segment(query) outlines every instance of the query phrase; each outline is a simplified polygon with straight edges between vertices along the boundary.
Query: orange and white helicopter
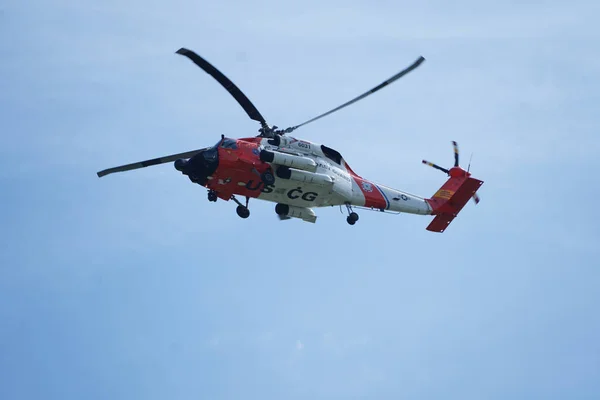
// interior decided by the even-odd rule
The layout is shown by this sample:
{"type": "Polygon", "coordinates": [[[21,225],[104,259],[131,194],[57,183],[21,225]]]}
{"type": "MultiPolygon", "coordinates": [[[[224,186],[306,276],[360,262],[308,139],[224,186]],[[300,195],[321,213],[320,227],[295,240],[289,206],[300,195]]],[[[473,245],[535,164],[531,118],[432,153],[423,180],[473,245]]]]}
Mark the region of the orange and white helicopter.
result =
{"type": "Polygon", "coordinates": [[[352,226],[360,219],[352,208],[435,216],[426,229],[435,232],[443,232],[471,198],[479,202],[476,192],[483,183],[459,166],[458,147],[454,141],[454,166],[448,170],[423,159],[424,163],[446,173],[450,177],[431,198],[424,198],[375,183],[356,174],[339,152],[325,145],[295,138],[287,135],[298,128],[339,110],[370,95],[393,82],[418,67],[425,60],[421,56],[411,65],[372,89],[338,107],[298,125],[283,129],[269,125],[257,109],[235,84],[212,65],[193,51],[181,47],[176,53],[185,56],[214,78],[235,98],[251,119],[260,122],[259,136],[235,139],[222,136],[214,146],[111,168],[98,172],[98,176],[172,162],[175,168],[195,183],[208,188],[208,201],[233,200],[237,205],[237,214],[244,219],[250,216],[248,202],[251,197],[276,203],[275,210],[280,219],[296,218],[309,222],[317,222],[313,208],[329,206],[345,206],[348,212],[347,221],[352,226]],[[245,197],[245,204],[241,203],[236,196],[245,197]]]}

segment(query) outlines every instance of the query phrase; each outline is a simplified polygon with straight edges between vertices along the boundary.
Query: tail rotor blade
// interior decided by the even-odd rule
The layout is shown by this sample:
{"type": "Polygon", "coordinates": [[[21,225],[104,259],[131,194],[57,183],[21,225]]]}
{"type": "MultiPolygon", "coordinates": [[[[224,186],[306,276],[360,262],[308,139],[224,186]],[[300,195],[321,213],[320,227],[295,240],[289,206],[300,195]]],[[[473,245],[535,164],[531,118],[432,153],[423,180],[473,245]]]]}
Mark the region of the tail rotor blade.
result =
{"type": "Polygon", "coordinates": [[[476,205],[477,204],[480,202],[480,199],[478,195],[477,194],[476,192],[472,197],[476,205]]]}
{"type": "Polygon", "coordinates": [[[422,160],[422,163],[439,170],[447,174],[449,174],[449,170],[446,169],[428,161],[424,160],[422,160]]]}
{"type": "Polygon", "coordinates": [[[457,167],[459,166],[459,151],[458,146],[456,141],[453,141],[452,144],[453,144],[454,152],[454,157],[455,161],[454,166],[457,167]]]}
{"type": "Polygon", "coordinates": [[[470,166],[472,161],[473,155],[473,154],[472,152],[469,160],[468,169],[467,167],[467,172],[470,172],[470,166]]]}

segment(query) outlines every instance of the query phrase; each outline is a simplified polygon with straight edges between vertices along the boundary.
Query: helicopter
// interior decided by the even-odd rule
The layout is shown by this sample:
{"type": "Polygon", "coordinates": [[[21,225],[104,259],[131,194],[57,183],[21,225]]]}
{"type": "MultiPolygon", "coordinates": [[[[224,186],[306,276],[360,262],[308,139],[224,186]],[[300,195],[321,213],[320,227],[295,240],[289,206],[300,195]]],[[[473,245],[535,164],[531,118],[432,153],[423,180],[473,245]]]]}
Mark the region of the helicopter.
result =
{"type": "Polygon", "coordinates": [[[316,222],[315,208],[333,206],[345,207],[348,213],[346,220],[349,225],[354,225],[360,218],[354,209],[359,209],[397,214],[406,213],[434,217],[427,227],[428,231],[442,233],[471,198],[479,204],[477,191],[484,182],[473,178],[470,173],[459,166],[459,152],[457,143],[453,141],[454,155],[454,165],[447,169],[423,159],[423,163],[447,174],[448,179],[431,198],[422,197],[375,183],[356,174],[339,151],[325,145],[290,136],[293,131],[350,105],[382,89],[420,66],[425,59],[421,56],[409,66],[368,91],[337,107],[300,124],[283,129],[269,124],[250,100],[232,81],[206,60],[192,50],[181,48],[175,53],[186,57],[212,77],[230,93],[251,119],[260,123],[259,135],[243,138],[230,138],[222,135],[216,144],[208,147],[114,167],[97,172],[98,178],[110,174],[173,162],[174,168],[188,177],[190,181],[206,188],[209,202],[215,202],[219,200],[236,202],[236,213],[243,219],[250,217],[249,202],[251,198],[275,203],[275,212],[280,220],[297,219],[312,223],[316,222]],[[238,197],[245,198],[245,202],[240,201],[238,197]]]}

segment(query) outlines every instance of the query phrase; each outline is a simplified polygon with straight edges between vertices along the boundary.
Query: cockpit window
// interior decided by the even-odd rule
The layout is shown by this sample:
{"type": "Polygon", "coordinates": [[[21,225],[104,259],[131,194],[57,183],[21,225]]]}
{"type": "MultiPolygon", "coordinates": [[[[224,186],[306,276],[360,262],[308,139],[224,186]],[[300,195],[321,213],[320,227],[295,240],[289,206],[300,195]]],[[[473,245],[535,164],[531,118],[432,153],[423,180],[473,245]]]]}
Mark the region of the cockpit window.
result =
{"type": "Polygon", "coordinates": [[[218,156],[218,152],[216,147],[212,147],[203,151],[203,156],[205,160],[209,162],[213,162],[217,160],[218,156]]]}
{"type": "Polygon", "coordinates": [[[236,141],[231,139],[226,138],[222,140],[221,145],[222,148],[237,149],[237,146],[236,141]]]}
{"type": "Polygon", "coordinates": [[[324,155],[333,161],[338,164],[341,164],[342,157],[340,153],[337,151],[333,149],[323,145],[321,145],[321,149],[324,155]]]}

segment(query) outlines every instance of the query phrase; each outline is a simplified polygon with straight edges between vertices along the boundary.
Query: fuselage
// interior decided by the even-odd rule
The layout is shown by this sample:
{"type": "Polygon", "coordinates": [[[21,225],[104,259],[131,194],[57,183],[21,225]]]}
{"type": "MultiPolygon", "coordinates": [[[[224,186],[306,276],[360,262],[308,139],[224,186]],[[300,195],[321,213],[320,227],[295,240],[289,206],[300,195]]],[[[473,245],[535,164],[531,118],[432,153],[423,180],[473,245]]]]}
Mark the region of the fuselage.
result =
{"type": "MultiPolygon", "coordinates": [[[[432,210],[427,201],[423,198],[378,184],[361,177],[352,170],[339,152],[324,145],[287,136],[282,136],[275,145],[271,139],[258,137],[238,139],[224,138],[211,148],[206,149],[213,154],[218,151],[218,161],[214,161],[207,167],[210,173],[205,180],[201,179],[198,183],[212,190],[222,199],[229,200],[233,194],[297,207],[308,208],[342,205],[347,204],[375,209],[416,214],[430,214],[432,210]],[[261,162],[261,152],[273,153],[277,156],[300,161],[295,164],[291,161],[290,168],[273,163],[261,162]],[[265,184],[261,179],[261,173],[274,168],[275,181],[271,184],[265,184]],[[283,174],[278,168],[286,169],[283,174]]],[[[202,153],[189,160],[191,162],[205,161],[202,153]]]]}

